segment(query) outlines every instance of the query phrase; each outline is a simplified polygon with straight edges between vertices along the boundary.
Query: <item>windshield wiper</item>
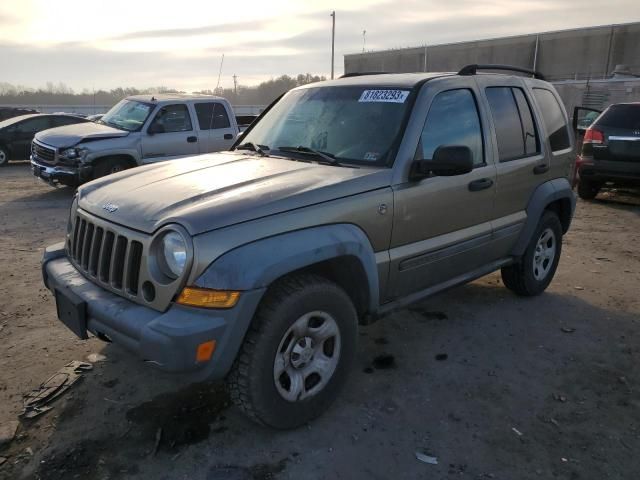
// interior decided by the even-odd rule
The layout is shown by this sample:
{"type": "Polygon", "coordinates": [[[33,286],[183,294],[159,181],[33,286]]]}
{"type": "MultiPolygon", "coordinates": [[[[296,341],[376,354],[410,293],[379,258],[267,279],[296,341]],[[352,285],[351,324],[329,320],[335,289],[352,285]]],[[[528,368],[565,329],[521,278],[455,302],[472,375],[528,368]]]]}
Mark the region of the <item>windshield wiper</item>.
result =
{"type": "Polygon", "coordinates": [[[331,165],[342,166],[335,156],[329,152],[325,152],[316,150],[309,147],[301,146],[294,147],[290,146],[281,146],[277,149],[284,152],[291,152],[314,155],[323,159],[331,165]]]}
{"type": "Polygon", "coordinates": [[[269,147],[264,145],[257,145],[251,142],[246,142],[234,148],[237,150],[250,150],[256,152],[263,157],[269,155],[263,150],[269,150],[269,147]]]}

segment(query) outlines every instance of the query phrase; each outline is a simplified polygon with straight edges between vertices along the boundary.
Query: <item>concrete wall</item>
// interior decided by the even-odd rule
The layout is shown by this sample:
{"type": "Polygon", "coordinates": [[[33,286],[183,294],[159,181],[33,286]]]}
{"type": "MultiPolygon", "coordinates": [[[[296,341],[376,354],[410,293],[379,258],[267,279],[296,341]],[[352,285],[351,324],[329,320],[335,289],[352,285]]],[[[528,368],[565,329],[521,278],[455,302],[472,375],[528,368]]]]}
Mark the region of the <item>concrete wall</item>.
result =
{"type": "Polygon", "coordinates": [[[607,78],[612,72],[617,64],[626,64],[633,73],[640,74],[640,22],[621,25],[604,26],[458,43],[345,55],[344,60],[345,73],[372,71],[390,72],[443,71],[457,71],[466,64],[477,63],[507,64],[538,69],[550,80],[589,79],[607,78]]]}

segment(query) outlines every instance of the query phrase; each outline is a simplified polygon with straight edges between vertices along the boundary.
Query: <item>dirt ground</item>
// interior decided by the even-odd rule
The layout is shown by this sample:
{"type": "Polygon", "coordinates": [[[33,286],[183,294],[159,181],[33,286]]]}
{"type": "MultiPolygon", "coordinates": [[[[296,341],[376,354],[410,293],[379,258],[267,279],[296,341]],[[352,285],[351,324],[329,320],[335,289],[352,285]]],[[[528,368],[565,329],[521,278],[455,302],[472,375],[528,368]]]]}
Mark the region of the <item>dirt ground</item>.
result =
{"type": "Polygon", "coordinates": [[[158,372],[115,347],[94,339],[82,342],[56,320],[53,296],[42,286],[39,263],[44,246],[62,239],[72,193],[71,189],[53,189],[31,177],[26,163],[0,168],[0,426],[18,418],[24,395],[71,360],[84,360],[89,353],[101,353],[107,357],[57,401],[53,410],[33,420],[21,422],[15,440],[0,449],[1,479],[192,479],[196,480],[449,478],[488,479],[637,479],[640,468],[640,195],[621,192],[605,193],[592,203],[579,202],[571,232],[567,236],[557,276],[546,294],[532,299],[517,298],[504,288],[498,273],[452,290],[360,330],[358,361],[345,390],[326,414],[307,427],[283,433],[256,426],[239,414],[219,385],[187,385],[179,378],[158,372]],[[416,452],[437,457],[437,466],[417,461],[416,452]]]}

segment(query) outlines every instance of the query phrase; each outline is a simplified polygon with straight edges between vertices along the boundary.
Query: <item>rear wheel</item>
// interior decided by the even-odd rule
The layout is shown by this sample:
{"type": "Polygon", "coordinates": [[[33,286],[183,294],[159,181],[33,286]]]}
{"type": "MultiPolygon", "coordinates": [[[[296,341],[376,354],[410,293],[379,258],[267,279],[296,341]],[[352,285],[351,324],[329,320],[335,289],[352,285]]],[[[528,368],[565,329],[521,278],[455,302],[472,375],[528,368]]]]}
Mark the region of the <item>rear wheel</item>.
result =
{"type": "Polygon", "coordinates": [[[5,146],[0,145],[0,168],[1,166],[5,166],[8,164],[9,160],[9,155],[8,151],[5,146]]]}
{"type": "Polygon", "coordinates": [[[96,179],[108,175],[122,171],[130,167],[130,164],[125,159],[117,158],[108,158],[103,160],[102,160],[95,166],[93,178],[96,179]]]}
{"type": "Polygon", "coordinates": [[[335,398],[346,380],[355,355],[357,335],[357,317],[355,309],[348,295],[339,287],[325,278],[313,275],[297,275],[280,280],[269,289],[255,316],[227,381],[233,401],[251,418],[259,423],[281,429],[295,428],[306,423],[324,412],[335,398]]]}
{"type": "Polygon", "coordinates": [[[581,199],[588,200],[592,200],[596,197],[599,192],[601,185],[585,180],[580,180],[578,184],[578,189],[577,187],[578,194],[581,199]]]}
{"type": "Polygon", "coordinates": [[[550,283],[554,276],[560,257],[562,245],[562,228],[558,217],[554,212],[545,211],[523,256],[518,263],[502,268],[501,273],[505,286],[517,294],[523,296],[533,296],[542,293],[550,283]]]}

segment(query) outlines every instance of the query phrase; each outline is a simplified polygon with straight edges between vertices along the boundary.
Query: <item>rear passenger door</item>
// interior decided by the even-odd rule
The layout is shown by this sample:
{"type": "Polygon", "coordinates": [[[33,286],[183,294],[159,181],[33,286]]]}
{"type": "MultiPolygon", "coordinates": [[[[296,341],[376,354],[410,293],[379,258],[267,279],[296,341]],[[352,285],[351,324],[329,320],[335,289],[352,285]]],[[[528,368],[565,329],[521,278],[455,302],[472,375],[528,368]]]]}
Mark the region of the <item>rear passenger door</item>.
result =
{"type": "MultiPolygon", "coordinates": [[[[475,86],[472,80],[466,79],[462,82],[450,83],[444,82],[438,88],[435,82],[428,87],[430,93],[424,100],[428,110],[413,159],[431,159],[438,146],[468,146],[473,153],[474,169],[470,173],[454,176],[434,176],[394,186],[394,216],[390,254],[390,289],[388,299],[400,297],[440,284],[477,268],[491,261],[487,246],[491,241],[491,224],[495,191],[495,167],[490,156],[486,154],[487,136],[486,116],[479,113],[475,86]],[[449,85],[461,85],[457,89],[449,85]]],[[[424,108],[418,104],[413,110],[424,108]]]]}
{"type": "Polygon", "coordinates": [[[495,217],[493,224],[494,238],[500,239],[498,247],[505,256],[515,242],[526,218],[526,207],[536,187],[547,179],[550,168],[540,138],[540,124],[536,120],[529,92],[518,78],[501,78],[500,83],[496,83],[495,75],[488,78],[478,75],[477,80],[492,121],[493,151],[497,169],[497,179],[495,217]]]}
{"type": "Polygon", "coordinates": [[[147,128],[146,133],[142,138],[142,153],[143,163],[165,160],[171,157],[194,155],[199,153],[198,137],[192,122],[189,110],[186,104],[163,105],[157,112],[147,128]]]}
{"type": "Polygon", "coordinates": [[[234,135],[234,130],[231,124],[228,112],[223,104],[219,102],[199,102],[194,104],[195,109],[198,122],[198,126],[202,143],[201,147],[203,152],[215,152],[229,149],[235,140],[234,135]]]}

